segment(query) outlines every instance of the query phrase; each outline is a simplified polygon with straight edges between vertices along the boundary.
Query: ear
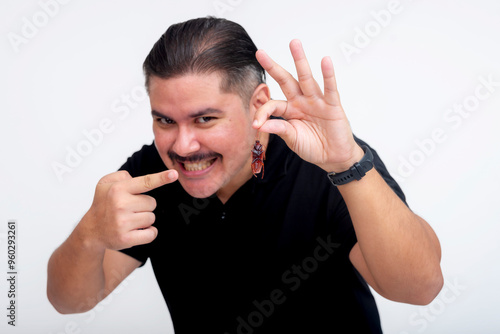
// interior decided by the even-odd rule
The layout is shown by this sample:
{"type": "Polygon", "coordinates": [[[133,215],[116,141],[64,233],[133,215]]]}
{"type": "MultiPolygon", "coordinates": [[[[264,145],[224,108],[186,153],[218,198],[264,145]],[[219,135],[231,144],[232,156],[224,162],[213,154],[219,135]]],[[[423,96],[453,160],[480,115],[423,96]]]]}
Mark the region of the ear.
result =
{"type": "Polygon", "coordinates": [[[253,115],[260,107],[266,103],[271,99],[269,87],[264,83],[263,83],[256,87],[250,100],[250,110],[253,115]]]}

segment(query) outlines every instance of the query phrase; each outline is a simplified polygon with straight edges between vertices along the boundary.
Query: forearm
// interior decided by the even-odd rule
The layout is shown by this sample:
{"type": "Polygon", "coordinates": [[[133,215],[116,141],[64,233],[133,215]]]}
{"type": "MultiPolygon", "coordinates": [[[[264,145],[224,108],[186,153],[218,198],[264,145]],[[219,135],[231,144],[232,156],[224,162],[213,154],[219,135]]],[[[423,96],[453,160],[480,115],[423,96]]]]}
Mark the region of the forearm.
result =
{"type": "Polygon", "coordinates": [[[68,238],[52,255],[48,264],[47,294],[50,301],[60,313],[76,313],[90,310],[110,293],[128,275],[142,263],[118,251],[138,245],[152,242],[156,238],[158,230],[152,225],[155,221],[153,211],[157,205],[153,197],[141,194],[176,180],[178,176],[176,171],[169,170],[134,178],[126,171],[115,172],[102,177],[97,185],[92,206],[68,238]]]}
{"type": "Polygon", "coordinates": [[[394,300],[421,304],[428,300],[427,296],[433,296],[440,290],[442,283],[440,264],[441,251],[438,239],[429,225],[421,218],[416,215],[406,206],[386,183],[376,170],[372,168],[363,179],[343,185],[338,187],[346,203],[353,222],[359,246],[366,268],[371,276],[376,290],[387,298],[394,300]]]}
{"type": "Polygon", "coordinates": [[[105,278],[103,268],[103,262],[105,249],[96,247],[90,244],[83,236],[80,226],[77,226],[65,242],[58,248],[54,252],[49,260],[48,267],[47,295],[53,306],[61,313],[76,313],[88,311],[94,307],[108,293],[105,289],[105,278]]]}

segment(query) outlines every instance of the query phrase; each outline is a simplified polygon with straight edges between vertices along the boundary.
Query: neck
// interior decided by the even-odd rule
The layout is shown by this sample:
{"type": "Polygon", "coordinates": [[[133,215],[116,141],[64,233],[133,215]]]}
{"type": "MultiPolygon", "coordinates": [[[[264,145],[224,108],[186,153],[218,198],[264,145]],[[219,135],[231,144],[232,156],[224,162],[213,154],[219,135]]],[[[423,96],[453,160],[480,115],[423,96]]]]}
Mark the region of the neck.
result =
{"type": "Polygon", "coordinates": [[[225,204],[236,191],[252,177],[252,174],[250,169],[250,175],[248,175],[244,181],[237,184],[232,185],[222,188],[217,191],[216,195],[222,203],[223,204],[225,204]]]}
{"type": "MultiPolygon", "coordinates": [[[[234,193],[249,180],[253,177],[253,171],[252,173],[251,163],[253,159],[250,153],[248,159],[245,165],[245,172],[233,179],[231,183],[221,188],[215,194],[224,205],[234,193]]],[[[265,133],[261,133],[258,139],[266,150],[269,140],[269,134],[265,133]]]]}

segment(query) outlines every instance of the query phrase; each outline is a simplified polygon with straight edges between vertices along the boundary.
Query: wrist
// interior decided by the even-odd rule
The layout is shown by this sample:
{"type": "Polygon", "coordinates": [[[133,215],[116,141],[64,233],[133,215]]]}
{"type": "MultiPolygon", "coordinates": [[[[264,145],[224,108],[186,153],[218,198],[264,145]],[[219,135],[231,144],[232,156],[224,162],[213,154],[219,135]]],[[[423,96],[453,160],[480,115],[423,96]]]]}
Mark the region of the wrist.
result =
{"type": "Polygon", "coordinates": [[[353,163],[351,167],[341,172],[329,172],[327,175],[331,182],[334,186],[338,186],[343,185],[355,180],[359,181],[365,176],[367,172],[371,170],[374,166],[373,159],[373,155],[371,151],[368,146],[362,146],[361,148],[364,154],[363,154],[362,158],[353,163]]]}
{"type": "Polygon", "coordinates": [[[355,163],[360,161],[363,157],[365,153],[361,147],[356,143],[351,151],[348,155],[349,157],[341,162],[337,162],[328,164],[322,167],[326,172],[331,173],[340,173],[345,171],[351,168],[355,163]]]}

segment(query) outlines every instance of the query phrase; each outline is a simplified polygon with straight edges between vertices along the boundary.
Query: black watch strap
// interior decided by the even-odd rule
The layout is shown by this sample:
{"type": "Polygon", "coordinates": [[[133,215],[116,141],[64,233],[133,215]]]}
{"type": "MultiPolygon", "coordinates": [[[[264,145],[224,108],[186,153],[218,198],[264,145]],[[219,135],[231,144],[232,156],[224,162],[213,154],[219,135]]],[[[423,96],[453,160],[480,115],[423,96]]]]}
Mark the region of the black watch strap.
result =
{"type": "Polygon", "coordinates": [[[328,173],[328,177],[332,183],[332,184],[336,186],[345,184],[355,180],[360,180],[367,172],[373,168],[373,155],[370,149],[366,146],[361,146],[361,147],[365,153],[361,160],[353,165],[349,170],[342,172],[338,173],[332,172],[328,173]]]}

